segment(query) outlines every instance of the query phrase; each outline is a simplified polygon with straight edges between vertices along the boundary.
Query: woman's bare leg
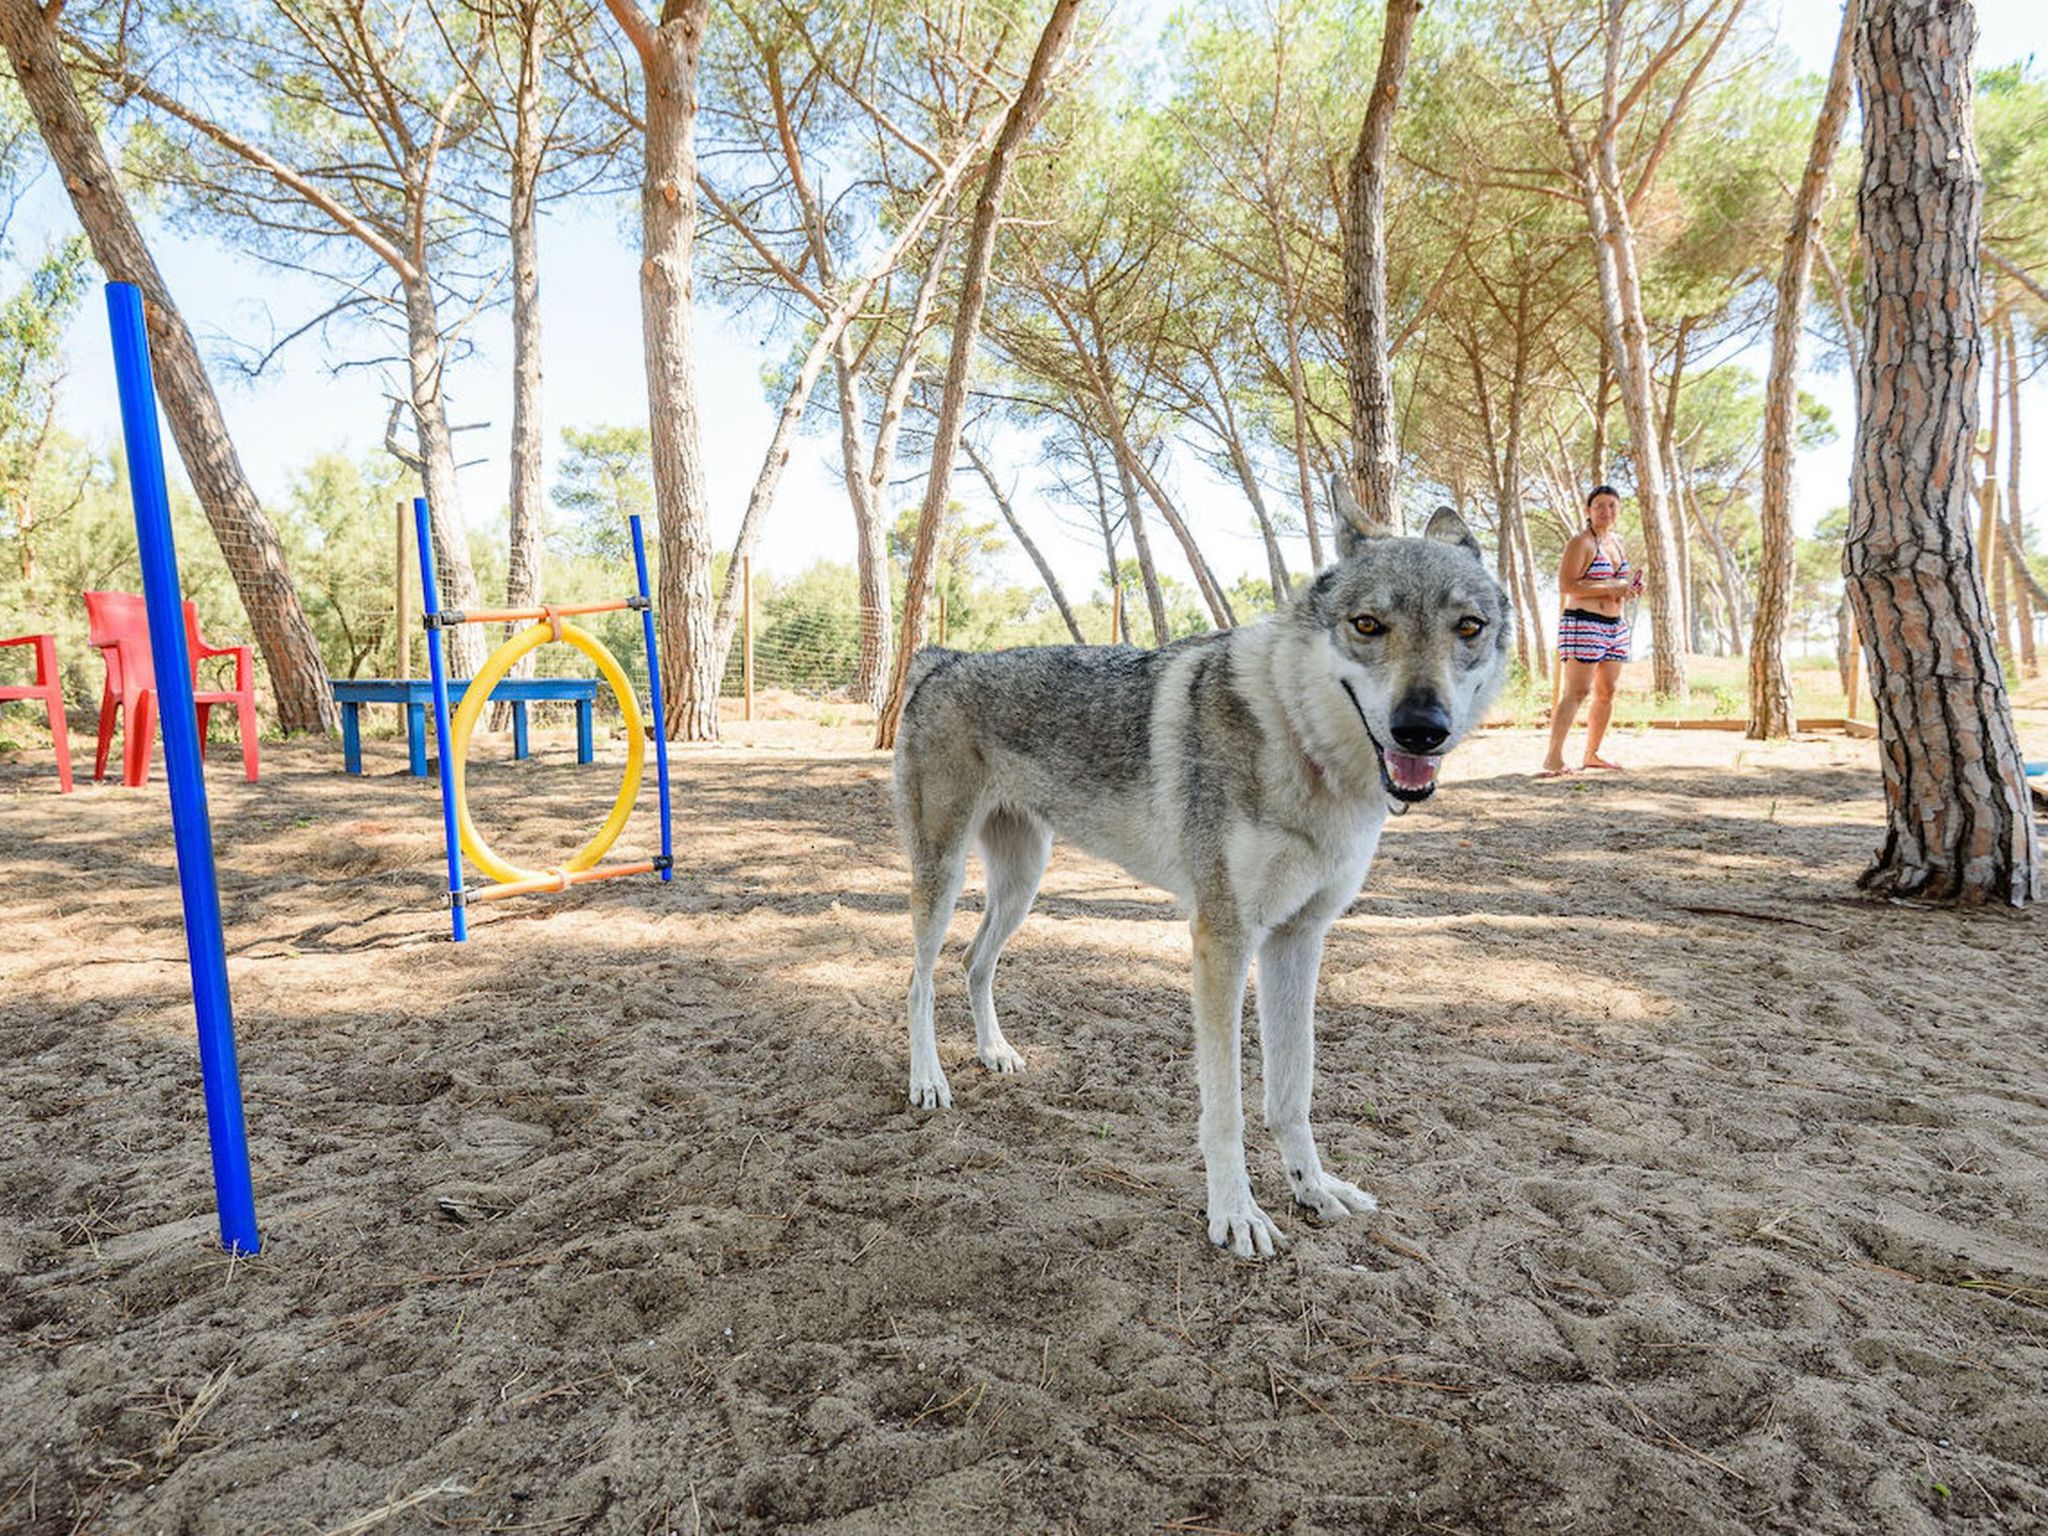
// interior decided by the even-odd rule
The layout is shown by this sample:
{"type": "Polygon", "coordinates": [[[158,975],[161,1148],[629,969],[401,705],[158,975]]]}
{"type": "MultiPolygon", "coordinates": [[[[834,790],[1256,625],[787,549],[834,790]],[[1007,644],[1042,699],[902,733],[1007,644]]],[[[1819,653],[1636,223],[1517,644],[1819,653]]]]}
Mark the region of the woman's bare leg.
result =
{"type": "Polygon", "coordinates": [[[1620,766],[1602,758],[1597,754],[1612,715],[1615,693],[1624,663],[1617,660],[1606,660],[1592,668],[1591,703],[1588,711],[1584,763],[1584,767],[1614,769],[1620,766]]]}
{"type": "Polygon", "coordinates": [[[1568,772],[1563,756],[1563,748],[1581,707],[1592,688],[1596,665],[1564,658],[1562,682],[1557,706],[1552,720],[1549,747],[1540,772],[1546,775],[1556,775],[1568,772]]]}

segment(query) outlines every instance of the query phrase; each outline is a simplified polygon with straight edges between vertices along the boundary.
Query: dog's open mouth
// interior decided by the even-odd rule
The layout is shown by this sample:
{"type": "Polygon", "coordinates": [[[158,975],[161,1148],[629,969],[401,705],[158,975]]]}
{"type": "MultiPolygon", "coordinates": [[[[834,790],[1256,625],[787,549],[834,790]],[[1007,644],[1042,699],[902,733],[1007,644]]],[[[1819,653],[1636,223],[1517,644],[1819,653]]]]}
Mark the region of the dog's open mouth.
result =
{"type": "Polygon", "coordinates": [[[1384,787],[1397,798],[1412,803],[1427,799],[1435,791],[1437,775],[1442,759],[1441,755],[1419,755],[1390,751],[1380,748],[1380,764],[1384,787]]]}
{"type": "Polygon", "coordinates": [[[1435,791],[1443,754],[1423,755],[1389,750],[1381,743],[1368,722],[1348,681],[1343,681],[1343,686],[1369,738],[1375,746],[1384,789],[1396,800],[1411,804],[1427,800],[1435,791]]]}

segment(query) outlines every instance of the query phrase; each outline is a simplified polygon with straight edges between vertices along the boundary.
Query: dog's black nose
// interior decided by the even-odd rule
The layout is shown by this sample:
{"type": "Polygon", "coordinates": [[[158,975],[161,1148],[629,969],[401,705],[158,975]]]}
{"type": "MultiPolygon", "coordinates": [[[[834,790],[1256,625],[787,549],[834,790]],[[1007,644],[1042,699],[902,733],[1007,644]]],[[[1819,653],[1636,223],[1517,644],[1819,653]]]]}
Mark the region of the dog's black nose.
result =
{"type": "Polygon", "coordinates": [[[1451,722],[1448,712],[1433,695],[1411,695],[1400,703],[1393,712],[1390,723],[1391,734],[1395,742],[1403,751],[1418,755],[1428,755],[1438,750],[1451,734],[1451,722]]]}

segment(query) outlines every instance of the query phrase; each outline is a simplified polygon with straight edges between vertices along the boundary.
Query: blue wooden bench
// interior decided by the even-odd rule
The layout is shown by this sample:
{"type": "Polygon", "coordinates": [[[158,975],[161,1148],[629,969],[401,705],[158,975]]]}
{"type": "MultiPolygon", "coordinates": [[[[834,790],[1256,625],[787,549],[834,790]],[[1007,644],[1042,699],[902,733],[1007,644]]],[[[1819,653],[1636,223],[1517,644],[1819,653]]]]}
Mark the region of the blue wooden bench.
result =
{"type": "MultiPolygon", "coordinates": [[[[359,714],[363,704],[402,704],[406,708],[410,769],[415,777],[427,776],[426,728],[433,696],[431,679],[331,679],[336,702],[341,706],[345,768],[350,774],[362,773],[359,714]]],[[[576,707],[578,763],[593,762],[593,711],[599,683],[593,679],[557,678],[506,678],[493,689],[491,698],[512,704],[515,758],[529,756],[527,706],[534,701],[572,702],[576,707]]],[[[451,708],[458,706],[468,682],[450,679],[448,685],[451,708]]]]}

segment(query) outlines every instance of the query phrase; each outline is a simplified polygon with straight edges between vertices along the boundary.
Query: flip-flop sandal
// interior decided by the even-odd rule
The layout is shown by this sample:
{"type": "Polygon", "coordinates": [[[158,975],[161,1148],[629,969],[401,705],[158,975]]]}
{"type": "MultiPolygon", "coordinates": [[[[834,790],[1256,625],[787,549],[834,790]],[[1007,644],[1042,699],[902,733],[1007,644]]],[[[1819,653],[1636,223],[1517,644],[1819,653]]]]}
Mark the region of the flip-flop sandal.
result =
{"type": "Polygon", "coordinates": [[[1582,765],[1583,771],[1601,771],[1626,772],[1625,768],[1621,765],[1604,761],[1592,761],[1582,765]]]}
{"type": "Polygon", "coordinates": [[[1553,780],[1567,778],[1574,776],[1575,770],[1567,768],[1556,770],[1542,770],[1535,773],[1532,777],[1537,780],[1553,780]]]}

